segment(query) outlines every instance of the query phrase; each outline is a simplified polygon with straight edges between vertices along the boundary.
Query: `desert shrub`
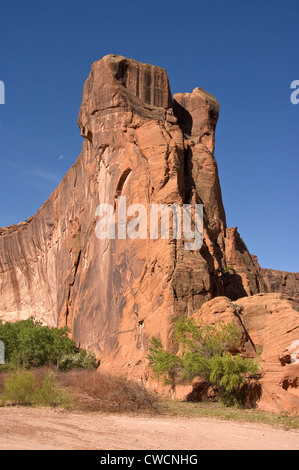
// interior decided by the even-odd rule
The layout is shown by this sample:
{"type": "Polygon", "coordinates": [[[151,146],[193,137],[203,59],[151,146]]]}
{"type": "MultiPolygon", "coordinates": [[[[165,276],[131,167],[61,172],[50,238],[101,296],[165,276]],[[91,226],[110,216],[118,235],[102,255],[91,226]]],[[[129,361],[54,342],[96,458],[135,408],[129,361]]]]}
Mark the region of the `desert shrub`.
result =
{"type": "Polygon", "coordinates": [[[240,341],[241,333],[241,329],[232,323],[225,323],[220,321],[215,324],[204,324],[202,321],[197,323],[193,318],[180,318],[177,322],[175,328],[175,335],[181,347],[184,356],[189,353],[191,354],[195,354],[200,357],[210,358],[216,355],[221,355],[223,352],[235,349],[240,341]]]}
{"type": "Polygon", "coordinates": [[[67,372],[57,371],[56,376],[58,384],[70,393],[75,408],[83,411],[120,413],[125,412],[138,412],[154,414],[160,412],[160,405],[157,395],[152,392],[147,390],[142,383],[135,382],[122,377],[112,376],[103,372],[88,370],[77,370],[67,372]]]}
{"type": "Polygon", "coordinates": [[[52,372],[47,372],[44,376],[41,384],[37,391],[35,396],[35,400],[36,404],[44,406],[61,406],[65,407],[70,405],[71,401],[70,396],[68,393],[61,389],[57,386],[55,374],[52,372]]]}
{"type": "Polygon", "coordinates": [[[244,358],[239,354],[232,354],[240,340],[241,329],[230,323],[221,322],[211,325],[196,322],[192,319],[182,319],[177,322],[175,329],[175,336],[179,345],[179,354],[171,354],[163,349],[161,341],[157,338],[152,338],[148,358],[154,376],[173,386],[179,382],[192,383],[195,378],[203,378],[208,384],[217,386],[221,401],[227,405],[244,402],[244,391],[251,376],[257,373],[258,367],[252,359],[244,358]]]}
{"type": "Polygon", "coordinates": [[[239,354],[233,357],[230,353],[226,353],[222,356],[215,356],[208,361],[208,371],[207,376],[210,383],[218,386],[219,391],[222,402],[227,405],[240,404],[244,404],[246,399],[244,395],[247,383],[249,378],[257,373],[258,369],[256,364],[250,358],[242,358],[239,354]]]}
{"type": "Polygon", "coordinates": [[[58,389],[55,380],[55,375],[50,372],[45,373],[41,381],[32,371],[26,370],[15,372],[5,378],[1,397],[3,405],[8,403],[13,405],[28,406],[36,405],[51,406],[65,405],[69,403],[69,398],[68,394],[58,389]]]}
{"type": "Polygon", "coordinates": [[[4,381],[4,390],[2,396],[3,402],[10,402],[15,405],[27,406],[33,404],[34,398],[38,389],[39,385],[37,380],[31,372],[27,371],[23,371],[14,373],[4,381]]]}
{"type": "Polygon", "coordinates": [[[95,369],[100,365],[97,361],[93,352],[88,352],[84,350],[80,350],[79,352],[70,354],[65,354],[59,359],[57,364],[59,369],[63,371],[68,371],[76,368],[81,369],[95,369]]]}
{"type": "Polygon", "coordinates": [[[56,368],[42,367],[29,370],[0,374],[0,404],[5,405],[34,406],[55,406],[89,412],[107,412],[116,413],[139,412],[153,414],[159,413],[162,409],[158,396],[154,393],[146,389],[142,383],[129,380],[123,377],[118,377],[94,370],[81,369],[75,369],[68,371],[62,371],[56,368]]]}
{"type": "Polygon", "coordinates": [[[5,353],[6,361],[13,364],[27,368],[39,366],[49,363],[56,364],[61,355],[70,353],[74,351],[76,347],[75,342],[68,337],[69,331],[68,327],[60,328],[50,328],[35,320],[31,318],[13,323],[6,322],[4,323],[0,322],[0,339],[5,343],[5,353]]]}
{"type": "Polygon", "coordinates": [[[228,265],[230,266],[228,266],[224,269],[224,273],[227,274],[235,274],[236,271],[235,270],[234,266],[228,265]]]}
{"type": "Polygon", "coordinates": [[[4,323],[0,322],[0,339],[5,343],[5,358],[8,363],[7,367],[0,366],[0,370],[11,368],[21,368],[39,367],[48,364],[58,365],[60,362],[74,366],[91,368],[97,366],[96,360],[92,354],[76,348],[76,342],[69,337],[70,330],[66,327],[60,328],[51,328],[43,325],[31,317],[31,318],[13,323],[6,322],[4,323]]]}

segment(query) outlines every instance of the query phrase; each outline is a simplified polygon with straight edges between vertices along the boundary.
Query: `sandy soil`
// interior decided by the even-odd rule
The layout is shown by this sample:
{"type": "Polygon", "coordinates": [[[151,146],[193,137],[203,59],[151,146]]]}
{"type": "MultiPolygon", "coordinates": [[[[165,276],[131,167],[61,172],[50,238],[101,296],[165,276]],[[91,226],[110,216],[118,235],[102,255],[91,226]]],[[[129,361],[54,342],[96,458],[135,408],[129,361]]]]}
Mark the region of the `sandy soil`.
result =
{"type": "Polygon", "coordinates": [[[78,413],[47,409],[15,408],[0,408],[0,450],[44,450],[48,449],[67,450],[161,450],[266,450],[299,450],[299,431],[288,431],[264,425],[230,422],[204,418],[127,416],[121,416],[93,413],[78,413]]]}

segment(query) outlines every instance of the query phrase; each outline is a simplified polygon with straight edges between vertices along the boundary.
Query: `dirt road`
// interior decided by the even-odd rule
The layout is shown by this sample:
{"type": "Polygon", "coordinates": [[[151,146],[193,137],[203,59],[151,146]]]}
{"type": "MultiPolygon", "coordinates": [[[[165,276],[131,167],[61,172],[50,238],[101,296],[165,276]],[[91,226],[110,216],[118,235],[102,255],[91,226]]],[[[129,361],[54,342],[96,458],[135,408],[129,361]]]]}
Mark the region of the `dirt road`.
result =
{"type": "Polygon", "coordinates": [[[299,431],[287,431],[265,425],[259,425],[244,423],[229,422],[205,418],[128,416],[104,415],[96,413],[77,413],[41,408],[43,409],[15,408],[0,408],[0,450],[28,450],[64,449],[85,450],[93,449],[106,450],[220,450],[299,450],[299,431]]]}

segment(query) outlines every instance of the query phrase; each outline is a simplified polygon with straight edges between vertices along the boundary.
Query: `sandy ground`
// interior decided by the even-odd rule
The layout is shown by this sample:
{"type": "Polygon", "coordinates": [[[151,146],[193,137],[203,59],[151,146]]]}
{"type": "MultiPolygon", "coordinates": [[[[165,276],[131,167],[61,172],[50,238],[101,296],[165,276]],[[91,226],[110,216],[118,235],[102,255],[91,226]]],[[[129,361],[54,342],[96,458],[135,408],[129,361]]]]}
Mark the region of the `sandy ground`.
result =
{"type": "Polygon", "coordinates": [[[13,408],[0,408],[0,450],[64,450],[201,450],[299,450],[299,431],[289,431],[264,425],[259,425],[244,423],[229,422],[205,418],[128,416],[104,415],[96,413],[75,413],[43,408],[38,409],[11,407],[13,408]]]}

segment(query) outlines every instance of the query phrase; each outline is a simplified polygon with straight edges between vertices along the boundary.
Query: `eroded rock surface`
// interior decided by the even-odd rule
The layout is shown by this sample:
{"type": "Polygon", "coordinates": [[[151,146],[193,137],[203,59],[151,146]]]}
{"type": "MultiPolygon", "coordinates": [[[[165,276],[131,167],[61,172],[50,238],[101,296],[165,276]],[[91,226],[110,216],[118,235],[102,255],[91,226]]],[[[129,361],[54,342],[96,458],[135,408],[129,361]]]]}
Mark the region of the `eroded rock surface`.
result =
{"type": "Polygon", "coordinates": [[[148,345],[152,336],[159,335],[167,349],[173,349],[172,330],[178,316],[194,314],[208,301],[218,296],[227,296],[232,300],[264,292],[266,288],[256,262],[249,253],[236,228],[227,228],[214,152],[215,130],[219,112],[219,104],[213,96],[198,87],[191,93],[171,95],[167,74],[164,69],[110,54],[94,64],[84,87],[78,124],[84,139],[81,153],[58,187],[35,215],[22,224],[0,229],[0,319],[13,321],[26,318],[32,315],[50,325],[69,325],[74,338],[81,347],[94,350],[105,371],[126,373],[137,378],[144,375],[148,345]],[[100,240],[94,235],[97,222],[96,209],[100,203],[109,203],[118,209],[118,196],[126,196],[128,204],[175,204],[202,203],[204,207],[204,240],[202,248],[196,251],[185,251],[185,240],[118,239],[114,240],[100,240]]]}
{"type": "Polygon", "coordinates": [[[218,297],[204,304],[200,310],[193,316],[196,320],[200,319],[208,323],[214,323],[218,321],[232,322],[242,328],[243,334],[241,339],[239,352],[245,357],[250,357],[256,360],[263,372],[261,395],[257,403],[259,408],[266,411],[285,412],[299,415],[299,309],[295,302],[282,294],[259,294],[253,296],[239,299],[233,302],[225,297],[218,297]]]}
{"type": "Polygon", "coordinates": [[[283,271],[261,268],[261,274],[265,282],[268,292],[278,293],[282,293],[294,299],[299,305],[299,273],[292,273],[283,271]]]}

